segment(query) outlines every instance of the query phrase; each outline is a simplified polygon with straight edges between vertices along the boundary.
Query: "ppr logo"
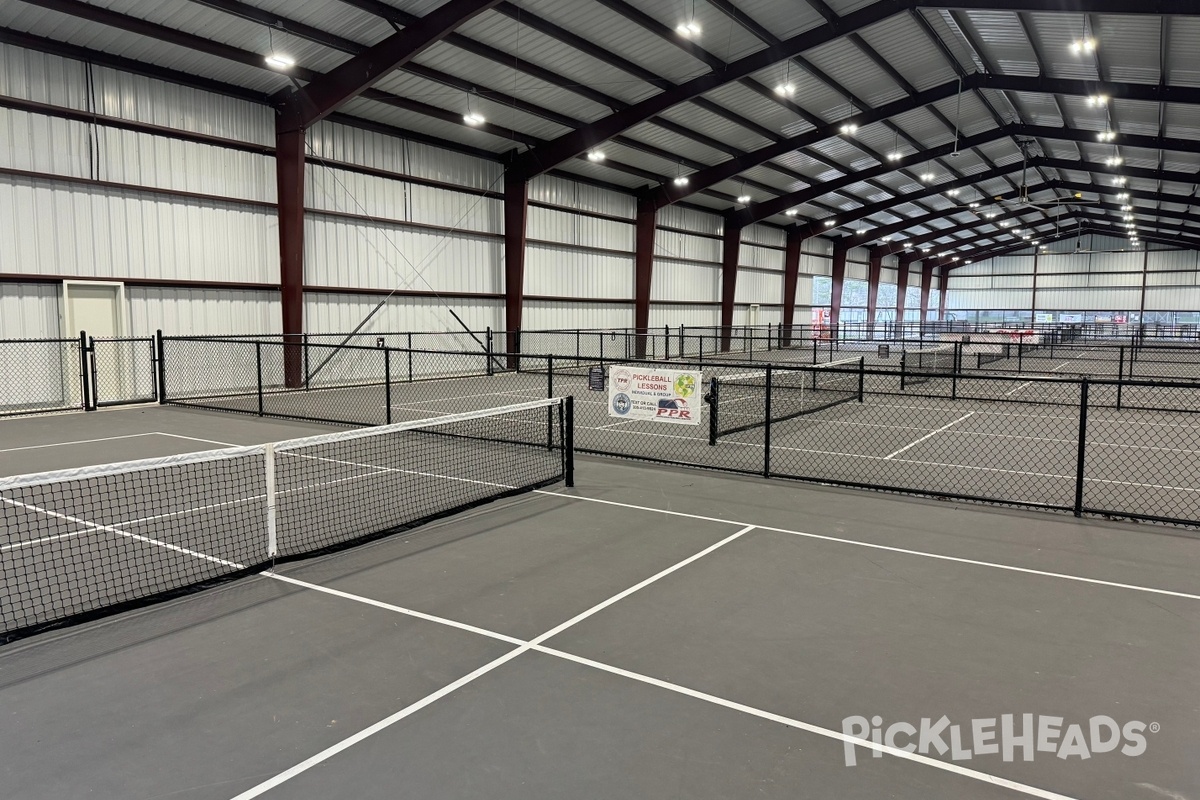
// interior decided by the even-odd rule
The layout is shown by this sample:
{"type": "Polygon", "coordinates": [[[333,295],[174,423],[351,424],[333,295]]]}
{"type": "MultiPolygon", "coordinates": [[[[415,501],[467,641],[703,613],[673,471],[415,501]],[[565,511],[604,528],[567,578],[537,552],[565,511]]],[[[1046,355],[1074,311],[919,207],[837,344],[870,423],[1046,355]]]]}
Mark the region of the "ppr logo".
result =
{"type": "MultiPolygon", "coordinates": [[[[1147,749],[1146,732],[1157,733],[1160,725],[1133,720],[1120,725],[1110,716],[1093,716],[1085,725],[1074,722],[1064,727],[1064,717],[1022,714],[1018,722],[1016,715],[1007,714],[997,718],[972,719],[965,727],[953,723],[944,715],[936,721],[924,717],[917,726],[901,720],[884,727],[882,717],[851,716],[843,719],[842,732],[846,736],[910,753],[949,755],[953,761],[970,760],[978,756],[1001,755],[1004,762],[1012,762],[1018,750],[1024,761],[1033,761],[1038,753],[1054,754],[1058,758],[1087,760],[1094,754],[1109,753],[1118,750],[1127,757],[1141,756],[1147,749]]],[[[844,741],[845,765],[854,767],[859,746],[851,741],[844,741]]],[[[882,757],[883,749],[872,748],[874,758],[882,757]]]]}

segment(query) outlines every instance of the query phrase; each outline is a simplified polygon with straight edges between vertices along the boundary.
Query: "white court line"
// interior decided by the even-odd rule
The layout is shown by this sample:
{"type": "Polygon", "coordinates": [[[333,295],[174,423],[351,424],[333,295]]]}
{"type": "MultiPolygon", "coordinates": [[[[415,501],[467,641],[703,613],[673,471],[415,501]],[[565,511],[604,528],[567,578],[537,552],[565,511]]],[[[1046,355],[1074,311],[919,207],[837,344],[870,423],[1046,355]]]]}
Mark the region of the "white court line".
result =
{"type": "Polygon", "coordinates": [[[726,539],[561,624],[532,640],[527,641],[456,621],[287,577],[271,574],[278,580],[352,601],[518,645],[518,649],[510,652],[450,685],[316,755],[265,783],[257,794],[244,793],[233,800],[249,800],[410,715],[477,677],[530,650],[649,685],[707,703],[837,741],[888,755],[1046,800],[1072,800],[1070,797],[923,755],[857,738],[835,730],[771,712],[543,645],[543,641],[572,626],[640,589],[757,527],[749,525],[726,539]]]}
{"type": "Polygon", "coordinates": [[[884,457],[883,460],[891,460],[897,456],[914,447],[947,430],[953,426],[966,420],[975,415],[975,412],[968,412],[967,414],[935,430],[884,457]]]}
{"type": "Polygon", "coordinates": [[[14,452],[37,449],[109,441],[147,436],[162,435],[157,432],[146,432],[132,434],[73,441],[59,442],[37,445],[0,449],[0,453],[14,452]]]}
{"type": "MultiPolygon", "coordinates": [[[[753,530],[754,525],[746,525],[733,534],[596,605],[527,642],[408,706],[236,796],[233,800],[251,800],[320,764],[352,746],[389,727],[522,654],[562,631],[590,617],[624,598],[688,565],[753,530]]],[[[340,593],[341,597],[358,599],[351,595],[340,593]]]]}
{"type": "MultiPolygon", "coordinates": [[[[765,525],[753,524],[752,528],[782,533],[807,538],[932,559],[1077,582],[1200,601],[1200,594],[1194,594],[1054,572],[910,549],[765,525]]],[[[566,494],[562,492],[542,489],[533,491],[538,494],[542,494],[678,517],[732,525],[747,524],[737,520],[701,515],[661,508],[649,507],[617,501],[566,494]]]]}
{"type": "Polygon", "coordinates": [[[210,444],[214,444],[226,447],[239,447],[244,446],[231,443],[214,440],[195,437],[180,434],[157,431],[150,435],[158,435],[210,444]]]}
{"type": "Polygon", "coordinates": [[[1005,396],[1011,396],[1016,393],[1033,384],[1033,381],[1028,381],[1021,384],[1016,387],[1005,393],[1005,396]]]}

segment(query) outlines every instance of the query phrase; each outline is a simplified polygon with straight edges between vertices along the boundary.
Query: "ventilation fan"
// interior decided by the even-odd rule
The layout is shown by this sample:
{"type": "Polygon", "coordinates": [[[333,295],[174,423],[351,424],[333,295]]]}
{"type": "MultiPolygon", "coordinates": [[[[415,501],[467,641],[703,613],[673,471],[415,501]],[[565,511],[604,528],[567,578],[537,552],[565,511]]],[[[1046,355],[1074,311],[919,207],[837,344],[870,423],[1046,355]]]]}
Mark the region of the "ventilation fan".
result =
{"type": "Polygon", "coordinates": [[[1029,149],[1034,140],[1018,138],[1017,142],[1021,149],[1023,162],[1022,164],[1021,183],[1016,196],[1012,197],[997,196],[992,199],[1001,207],[1019,207],[1023,206],[1040,209],[1048,209],[1071,205],[1092,205],[1100,203],[1099,199],[1085,199],[1082,193],[1077,192],[1070,198],[1054,198],[1043,201],[1036,201],[1030,198],[1027,180],[1029,149]]]}

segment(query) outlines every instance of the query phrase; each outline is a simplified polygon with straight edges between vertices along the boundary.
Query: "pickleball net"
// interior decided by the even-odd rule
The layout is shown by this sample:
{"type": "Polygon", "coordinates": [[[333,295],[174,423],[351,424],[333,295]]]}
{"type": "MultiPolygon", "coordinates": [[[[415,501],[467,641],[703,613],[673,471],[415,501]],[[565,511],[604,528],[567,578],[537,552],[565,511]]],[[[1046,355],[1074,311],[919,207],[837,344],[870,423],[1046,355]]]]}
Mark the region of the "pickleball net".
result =
{"type": "Polygon", "coordinates": [[[757,428],[807,415],[849,402],[862,402],[864,382],[864,359],[860,357],[793,369],[775,368],[713,378],[709,384],[710,444],[723,436],[757,428]]]}
{"type": "Polygon", "coordinates": [[[358,545],[489,501],[571,479],[573,465],[572,400],[555,398],[448,416],[257,445],[0,479],[0,642],[50,627],[103,615],[263,570],[277,562],[358,545]]]}

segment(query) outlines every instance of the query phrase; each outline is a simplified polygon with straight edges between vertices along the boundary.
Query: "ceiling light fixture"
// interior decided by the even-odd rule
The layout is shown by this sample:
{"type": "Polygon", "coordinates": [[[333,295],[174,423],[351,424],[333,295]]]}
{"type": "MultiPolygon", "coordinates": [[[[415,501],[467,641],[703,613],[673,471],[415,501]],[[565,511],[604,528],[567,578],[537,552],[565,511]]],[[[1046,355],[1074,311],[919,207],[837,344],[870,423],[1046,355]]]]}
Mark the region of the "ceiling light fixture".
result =
{"type": "Polygon", "coordinates": [[[484,123],[486,120],[481,114],[469,111],[463,115],[463,119],[466,124],[473,126],[477,126],[484,123]]]}
{"type": "Polygon", "coordinates": [[[913,245],[913,241],[906,241],[901,245],[905,248],[909,248],[913,245]]]}
{"type": "Polygon", "coordinates": [[[1005,220],[1007,221],[1004,221],[1000,222],[1000,226],[1006,228],[1010,226],[1012,222],[1005,220]]]}
{"type": "Polygon", "coordinates": [[[882,237],[881,241],[883,242],[887,242],[891,240],[892,236],[891,235],[887,235],[887,236],[882,237]]]}
{"type": "Polygon", "coordinates": [[[675,28],[677,33],[685,38],[694,38],[699,36],[702,30],[700,25],[693,19],[679,25],[675,28]]]}
{"type": "Polygon", "coordinates": [[[596,163],[604,161],[606,157],[605,153],[600,150],[593,149],[593,150],[588,151],[587,156],[588,160],[596,163]]]}
{"type": "Polygon", "coordinates": [[[1110,167],[1115,166],[1120,166],[1123,162],[1123,158],[1119,156],[1112,156],[1105,159],[1105,164],[1110,167]]]}
{"type": "Polygon", "coordinates": [[[919,176],[920,180],[926,183],[931,183],[937,178],[932,172],[927,172],[923,173],[919,176]]]}
{"type": "Polygon", "coordinates": [[[1097,140],[1101,142],[1110,142],[1114,141],[1116,137],[1116,133],[1110,129],[1097,133],[1097,140]]]}
{"type": "Polygon", "coordinates": [[[1099,94],[1087,97],[1087,104],[1093,107],[1106,105],[1109,99],[1107,95],[1099,94]]]}
{"type": "Polygon", "coordinates": [[[858,126],[851,122],[842,125],[839,129],[842,135],[852,136],[857,132],[858,126]]]}
{"type": "Polygon", "coordinates": [[[1127,200],[1130,196],[1128,192],[1117,193],[1116,198],[1119,200],[1127,200]]]}
{"type": "Polygon", "coordinates": [[[893,151],[888,154],[887,157],[888,160],[893,162],[901,160],[903,158],[903,154],[897,151],[893,151]]]}
{"type": "Polygon", "coordinates": [[[1094,52],[1096,46],[1096,42],[1092,37],[1086,37],[1074,41],[1070,46],[1071,52],[1077,55],[1094,52]]]}
{"type": "Polygon", "coordinates": [[[980,204],[977,202],[973,202],[969,203],[969,208],[974,209],[975,209],[979,208],[980,204]]]}
{"type": "Polygon", "coordinates": [[[1121,205],[1120,210],[1124,212],[1131,211],[1133,207],[1131,205],[1125,204],[1127,205],[1121,205]]]}
{"type": "Polygon", "coordinates": [[[996,218],[999,214],[997,212],[990,212],[984,215],[988,220],[996,218]]]}
{"type": "Polygon", "coordinates": [[[287,69],[295,65],[294,60],[287,56],[281,54],[273,53],[265,57],[265,61],[268,65],[278,69],[287,69]]]}
{"type": "Polygon", "coordinates": [[[784,213],[785,215],[790,217],[798,215],[798,210],[794,209],[787,209],[784,213]]]}
{"type": "Polygon", "coordinates": [[[836,220],[830,219],[824,221],[824,227],[832,227],[836,225],[836,220]]]}
{"type": "Polygon", "coordinates": [[[790,80],[790,75],[791,59],[787,59],[784,82],[776,86],[774,91],[777,95],[784,96],[789,96],[793,95],[795,91],[795,87],[790,80]]]}
{"type": "Polygon", "coordinates": [[[958,196],[960,190],[956,188],[947,190],[947,195],[954,197],[958,196]]]}
{"type": "Polygon", "coordinates": [[[1114,186],[1125,186],[1128,180],[1124,177],[1117,177],[1114,181],[1114,186]]]}
{"type": "Polygon", "coordinates": [[[674,178],[673,181],[674,185],[679,186],[684,186],[688,185],[689,181],[688,176],[681,175],[674,178]]]}
{"type": "Polygon", "coordinates": [[[923,247],[919,249],[922,251],[920,252],[926,253],[930,252],[931,248],[923,247]]]}
{"type": "Polygon", "coordinates": [[[741,195],[736,198],[737,203],[745,205],[750,203],[752,199],[750,195],[741,195]]]}

